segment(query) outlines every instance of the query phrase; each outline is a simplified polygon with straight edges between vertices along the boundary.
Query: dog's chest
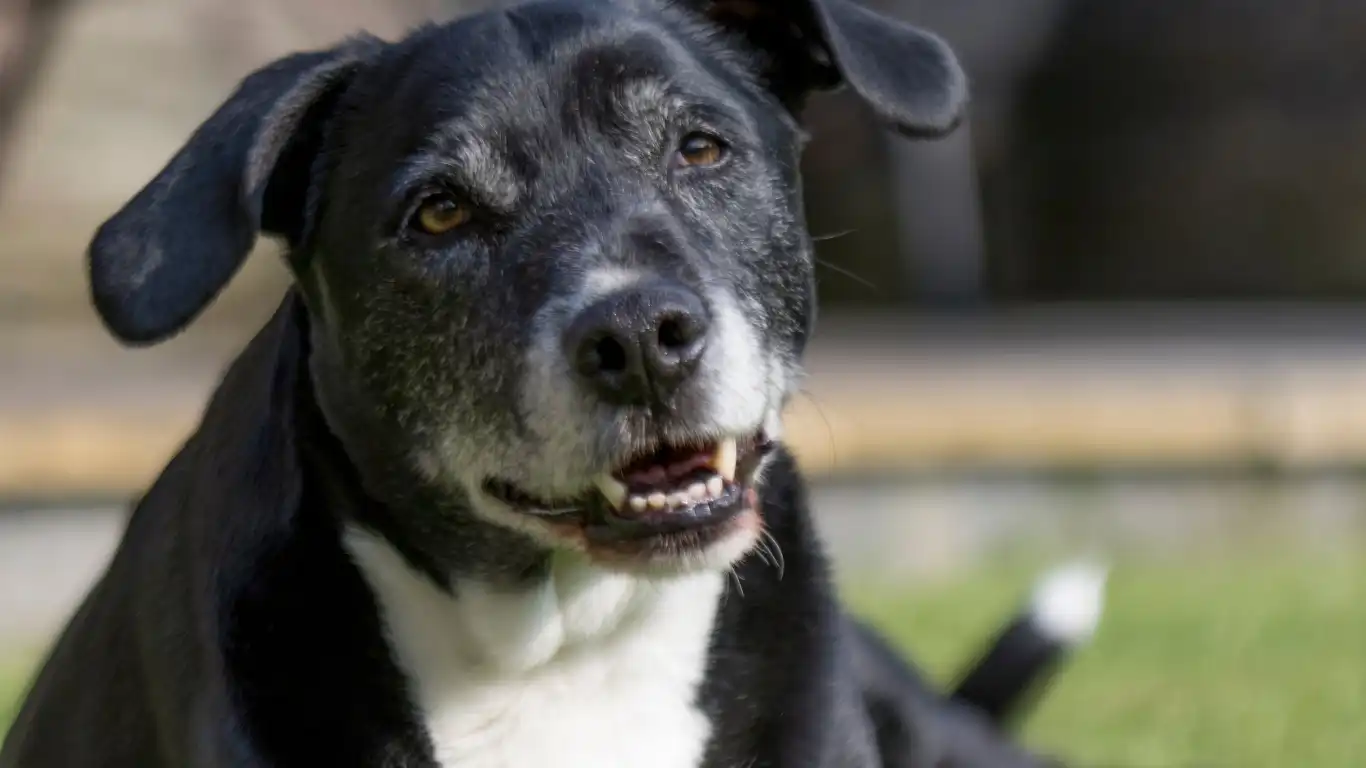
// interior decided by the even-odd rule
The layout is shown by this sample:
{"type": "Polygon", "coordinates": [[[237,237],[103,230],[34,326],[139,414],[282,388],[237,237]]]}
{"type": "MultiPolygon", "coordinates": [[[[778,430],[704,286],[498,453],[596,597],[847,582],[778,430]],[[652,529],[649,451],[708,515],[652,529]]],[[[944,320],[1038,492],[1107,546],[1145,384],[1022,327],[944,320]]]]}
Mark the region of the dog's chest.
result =
{"type": "Polygon", "coordinates": [[[695,686],[686,670],[664,666],[678,662],[646,649],[621,650],[624,657],[606,662],[585,659],[558,661],[530,678],[512,681],[448,681],[443,685],[422,684],[427,723],[440,765],[491,768],[533,767],[658,766],[662,768],[694,768],[700,764],[711,725],[693,705],[695,686]]]}
{"type": "Polygon", "coordinates": [[[700,765],[711,730],[710,722],[695,704],[705,670],[712,626],[724,582],[717,573],[651,582],[603,572],[583,564],[557,563],[545,584],[521,593],[495,593],[475,584],[463,584],[456,600],[407,569],[394,550],[368,534],[351,531],[347,544],[377,593],[394,652],[410,677],[414,702],[424,718],[439,765],[469,768],[600,768],[623,767],[693,768],[700,765]]]}

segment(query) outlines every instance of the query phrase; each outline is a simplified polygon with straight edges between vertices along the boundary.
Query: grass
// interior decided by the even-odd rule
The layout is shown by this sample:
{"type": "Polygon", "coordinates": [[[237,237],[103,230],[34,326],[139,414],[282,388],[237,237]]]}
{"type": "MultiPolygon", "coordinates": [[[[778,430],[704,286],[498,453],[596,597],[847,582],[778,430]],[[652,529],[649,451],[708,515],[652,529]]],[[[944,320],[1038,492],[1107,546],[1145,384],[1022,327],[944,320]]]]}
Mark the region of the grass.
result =
{"type": "MultiPolygon", "coordinates": [[[[1032,744],[1070,759],[1075,765],[1133,768],[1344,768],[1360,764],[1366,750],[1366,560],[1358,558],[1307,560],[1241,555],[1196,563],[1119,565],[1112,573],[1106,618],[1096,641],[1072,662],[1026,723],[1025,738],[1032,744]]],[[[1002,566],[946,581],[891,588],[864,583],[846,590],[854,606],[912,651],[933,675],[950,676],[1012,611],[1037,570],[1002,566]]],[[[0,664],[0,731],[31,672],[27,664],[0,664]]]]}
{"type": "MultiPolygon", "coordinates": [[[[13,655],[9,662],[0,662],[0,738],[16,714],[22,696],[33,673],[33,662],[27,661],[30,655],[13,655]]],[[[38,658],[35,654],[32,658],[38,658]]]]}
{"type": "MultiPolygon", "coordinates": [[[[1223,766],[1242,768],[1345,768],[1363,763],[1366,746],[1366,560],[1345,558],[1310,561],[1243,557],[1195,563],[1117,567],[1111,577],[1106,618],[1095,642],[1073,660],[1024,724],[1027,742],[1081,765],[1144,768],[1223,766]]],[[[871,586],[849,591],[851,602],[921,660],[930,672],[946,682],[1015,607],[1036,571],[1005,567],[945,583],[892,592],[871,586]]]]}

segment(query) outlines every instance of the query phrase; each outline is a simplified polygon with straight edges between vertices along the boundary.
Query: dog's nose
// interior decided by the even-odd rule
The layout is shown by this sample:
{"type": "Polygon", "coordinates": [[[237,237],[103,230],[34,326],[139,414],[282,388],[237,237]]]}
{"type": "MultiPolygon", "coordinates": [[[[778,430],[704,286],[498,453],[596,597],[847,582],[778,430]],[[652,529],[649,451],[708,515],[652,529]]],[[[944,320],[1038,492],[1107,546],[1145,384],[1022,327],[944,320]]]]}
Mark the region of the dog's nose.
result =
{"type": "Polygon", "coordinates": [[[564,349],[578,375],[608,402],[623,405],[652,405],[668,397],[694,373],[705,348],[710,322],[707,309],[698,295],[685,287],[671,284],[657,284],[617,292],[590,305],[573,320],[564,335],[564,349]]]}

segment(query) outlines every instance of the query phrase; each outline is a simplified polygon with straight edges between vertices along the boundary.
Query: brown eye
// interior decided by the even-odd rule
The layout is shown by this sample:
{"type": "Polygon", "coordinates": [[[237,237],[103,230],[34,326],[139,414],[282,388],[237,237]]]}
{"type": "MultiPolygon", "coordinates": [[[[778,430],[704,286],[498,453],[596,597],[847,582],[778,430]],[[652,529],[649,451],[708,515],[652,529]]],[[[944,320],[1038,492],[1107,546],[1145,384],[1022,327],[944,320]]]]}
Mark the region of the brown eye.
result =
{"type": "Polygon", "coordinates": [[[436,195],[421,203],[413,218],[413,224],[424,233],[430,235],[442,235],[468,223],[472,216],[471,208],[448,196],[436,195]]]}
{"type": "Polygon", "coordinates": [[[721,141],[715,137],[698,132],[686,135],[678,147],[677,158],[679,164],[684,166],[703,167],[716,165],[724,158],[725,149],[721,141]]]}

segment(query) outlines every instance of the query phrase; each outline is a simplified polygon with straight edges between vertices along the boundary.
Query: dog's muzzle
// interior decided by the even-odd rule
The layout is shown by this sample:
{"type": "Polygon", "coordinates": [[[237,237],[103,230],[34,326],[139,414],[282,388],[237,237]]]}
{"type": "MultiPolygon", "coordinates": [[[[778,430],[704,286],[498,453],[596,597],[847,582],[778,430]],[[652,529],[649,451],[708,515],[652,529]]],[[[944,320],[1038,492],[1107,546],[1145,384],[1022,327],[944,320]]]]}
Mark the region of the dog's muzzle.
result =
{"type": "Polygon", "coordinates": [[[715,323],[710,307],[694,290],[677,282],[657,278],[598,297],[571,317],[558,339],[570,379],[563,382],[623,418],[619,452],[583,482],[583,489],[570,498],[546,498],[499,476],[484,478],[480,491],[516,516],[515,523],[594,554],[635,561],[697,555],[743,531],[757,531],[759,499],[755,481],[765,457],[773,450],[773,442],[759,423],[747,428],[713,422],[713,399],[726,396],[702,376],[706,357],[728,356],[723,323],[715,323]]]}

